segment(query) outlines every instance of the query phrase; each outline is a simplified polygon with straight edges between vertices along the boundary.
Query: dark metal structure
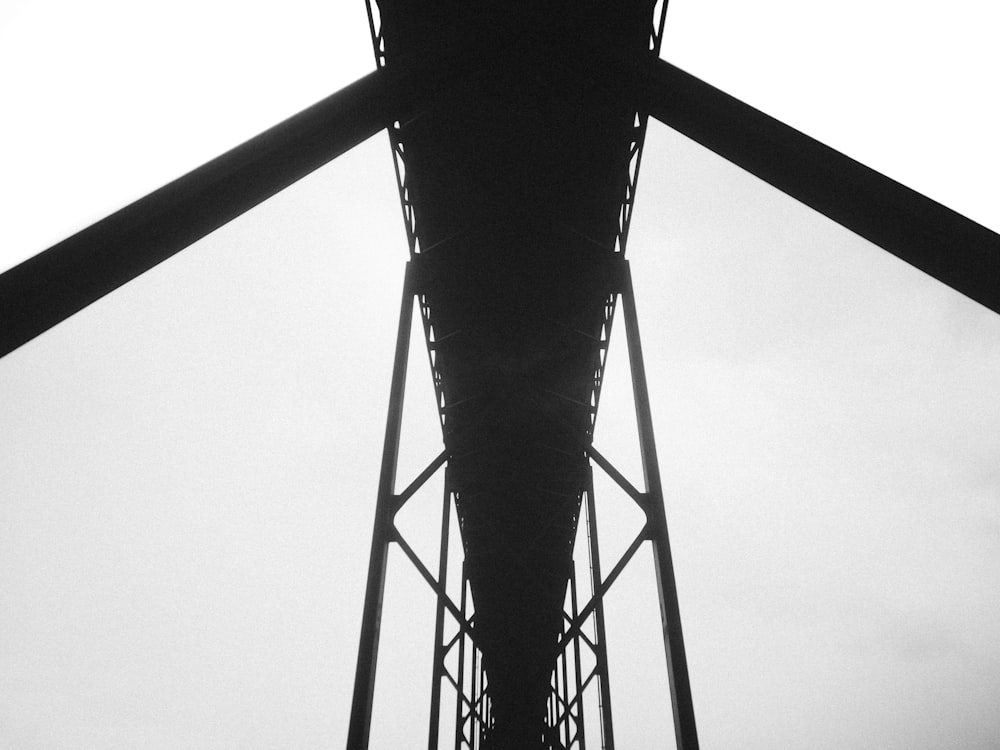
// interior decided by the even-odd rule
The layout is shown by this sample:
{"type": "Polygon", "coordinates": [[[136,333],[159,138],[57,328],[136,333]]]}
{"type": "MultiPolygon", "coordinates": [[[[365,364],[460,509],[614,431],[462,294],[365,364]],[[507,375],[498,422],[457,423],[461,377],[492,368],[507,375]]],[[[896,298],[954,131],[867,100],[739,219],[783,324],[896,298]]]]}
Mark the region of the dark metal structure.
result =
{"type": "Polygon", "coordinates": [[[368,6],[377,70],[350,87],[0,276],[0,356],[10,351],[383,128],[388,128],[409,244],[348,740],[351,749],[368,747],[388,549],[396,543],[437,594],[429,747],[440,747],[442,689],[456,692],[454,748],[614,748],[614,726],[602,599],[640,547],[648,541],[653,549],[677,746],[689,750],[698,744],[630,271],[624,257],[649,114],[993,310],[1000,311],[1000,236],[887,179],[658,59],[667,3],[636,0],[621,3],[380,0],[368,6]],[[628,346],[644,476],[640,490],[603,457],[593,441],[609,336],[620,305],[628,346]],[[413,309],[422,321],[438,406],[444,450],[407,488],[397,492],[396,467],[413,309]],[[608,474],[645,514],[645,524],[622,557],[605,570],[599,553],[593,466],[608,474]],[[431,475],[445,468],[440,560],[436,574],[423,564],[394,524],[394,516],[431,475]],[[448,596],[448,546],[453,507],[465,556],[458,601],[448,596]],[[601,737],[586,737],[583,710],[588,690],[599,693],[601,737]],[[586,564],[592,572],[592,590],[578,591],[575,570],[586,564]],[[574,560],[574,542],[583,524],[587,560],[574,560]]]}

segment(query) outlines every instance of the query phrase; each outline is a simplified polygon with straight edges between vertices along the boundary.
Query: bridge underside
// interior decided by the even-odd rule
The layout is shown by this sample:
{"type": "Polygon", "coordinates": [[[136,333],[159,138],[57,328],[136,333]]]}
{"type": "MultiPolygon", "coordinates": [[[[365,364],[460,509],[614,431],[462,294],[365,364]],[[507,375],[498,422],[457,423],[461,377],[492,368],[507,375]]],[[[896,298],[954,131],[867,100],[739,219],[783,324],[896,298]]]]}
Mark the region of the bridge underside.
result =
{"type": "Polygon", "coordinates": [[[495,725],[489,747],[539,748],[571,564],[572,548],[589,464],[583,447],[592,428],[603,365],[601,335],[613,291],[622,205],[627,193],[637,126],[634,104],[569,60],[587,56],[608,75],[647,52],[652,3],[435,3],[380,1],[386,68],[416,66],[448,49],[474,49],[474,67],[456,84],[435,94],[427,107],[398,130],[420,251],[414,258],[417,289],[433,332],[431,349],[469,578],[476,606],[475,634],[489,679],[495,725]]]}
{"type": "MultiPolygon", "coordinates": [[[[391,518],[405,498],[393,494],[412,292],[420,296],[447,449],[428,471],[449,457],[448,481],[458,510],[475,608],[474,635],[488,673],[490,706],[480,748],[558,747],[557,738],[543,739],[545,702],[564,618],[562,610],[582,492],[590,482],[585,447],[591,437],[615,292],[622,292],[646,485],[645,493],[619,482],[646,512],[647,522],[630,549],[647,539],[653,547],[678,748],[697,750],[698,744],[632,296],[621,263],[643,130],[635,106],[792,197],[993,310],[1000,313],[1000,236],[656,58],[663,17],[653,19],[653,0],[377,0],[378,30],[373,26],[379,70],[0,275],[0,358],[390,125],[398,165],[405,167],[402,196],[412,248],[393,377],[348,747],[368,747],[386,553],[394,533],[391,518]]],[[[439,626],[445,602],[443,579],[422,571],[438,592],[439,626]]],[[[594,573],[604,591],[630,557],[628,552],[605,579],[594,573]]],[[[566,643],[589,614],[587,605],[561,639],[566,643]]],[[[589,456],[614,478],[613,468],[591,449],[589,456]]]]}

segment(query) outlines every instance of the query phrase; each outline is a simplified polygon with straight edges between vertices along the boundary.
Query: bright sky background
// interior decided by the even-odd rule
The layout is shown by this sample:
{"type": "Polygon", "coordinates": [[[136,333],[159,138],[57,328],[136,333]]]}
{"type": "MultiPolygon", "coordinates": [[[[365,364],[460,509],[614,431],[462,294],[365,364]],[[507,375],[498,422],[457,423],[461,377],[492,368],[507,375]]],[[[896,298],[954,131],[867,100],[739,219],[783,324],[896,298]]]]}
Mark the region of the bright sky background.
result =
{"type": "MultiPolygon", "coordinates": [[[[405,245],[387,143],[379,136],[0,362],[0,745],[13,748],[340,747],[345,733],[405,245]]],[[[659,126],[649,129],[631,247],[700,731],[705,747],[995,748],[1000,732],[1000,651],[995,636],[1000,607],[1000,319],[659,126]]],[[[0,6],[1,189],[0,268],[16,263],[352,81],[373,67],[363,3],[172,3],[168,13],[125,2],[7,2],[0,6]]],[[[981,3],[846,2],[831,10],[804,3],[673,0],[663,55],[701,78],[997,230],[998,115],[988,102],[1000,64],[993,39],[998,13],[981,3]]],[[[433,602],[411,571],[396,563],[390,573],[373,747],[418,746],[426,723],[433,602]]],[[[648,567],[619,582],[609,622],[620,747],[647,747],[667,729],[662,668],[648,567]]],[[[615,341],[597,443],[637,479],[622,341],[615,341]]],[[[414,475],[435,452],[433,403],[422,352],[414,354],[400,477],[414,475]]],[[[434,486],[400,521],[430,561],[438,501],[434,486]]],[[[627,543],[628,524],[610,521],[621,502],[606,482],[598,487],[609,553],[627,543]]]]}

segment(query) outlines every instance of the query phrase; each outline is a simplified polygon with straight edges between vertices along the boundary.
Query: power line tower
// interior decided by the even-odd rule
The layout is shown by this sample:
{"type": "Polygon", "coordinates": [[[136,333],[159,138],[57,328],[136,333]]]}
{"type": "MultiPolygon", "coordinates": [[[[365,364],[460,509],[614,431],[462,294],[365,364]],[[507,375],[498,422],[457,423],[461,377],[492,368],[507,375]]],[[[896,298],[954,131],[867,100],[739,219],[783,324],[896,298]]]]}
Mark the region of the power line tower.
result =
{"type": "Polygon", "coordinates": [[[409,244],[348,741],[351,750],[368,746],[388,549],[396,543],[436,593],[436,621],[428,746],[466,748],[614,748],[614,715],[604,622],[604,597],[643,544],[653,549],[677,747],[689,750],[698,744],[630,270],[625,255],[648,116],[653,116],[785,192],[994,310],[1000,311],[1000,237],[699,81],[658,58],[667,3],[429,3],[383,0],[368,5],[377,70],[348,88],[0,276],[1,356],[385,127],[389,135],[409,244]],[[611,326],[620,308],[627,341],[644,476],[638,484],[625,477],[593,444],[611,326]],[[422,473],[398,491],[396,473],[411,319],[417,307],[435,388],[443,449],[422,473]],[[428,570],[393,523],[395,515],[431,475],[445,470],[439,569],[428,570]],[[601,560],[593,476],[595,469],[607,474],[644,513],[645,524],[619,560],[601,560]],[[464,555],[457,597],[448,594],[448,549],[453,508],[464,555]],[[585,736],[584,696],[599,693],[600,737],[585,736]],[[454,736],[440,736],[442,692],[455,692],[454,736]],[[591,570],[591,590],[578,588],[578,568],[591,570]]]}

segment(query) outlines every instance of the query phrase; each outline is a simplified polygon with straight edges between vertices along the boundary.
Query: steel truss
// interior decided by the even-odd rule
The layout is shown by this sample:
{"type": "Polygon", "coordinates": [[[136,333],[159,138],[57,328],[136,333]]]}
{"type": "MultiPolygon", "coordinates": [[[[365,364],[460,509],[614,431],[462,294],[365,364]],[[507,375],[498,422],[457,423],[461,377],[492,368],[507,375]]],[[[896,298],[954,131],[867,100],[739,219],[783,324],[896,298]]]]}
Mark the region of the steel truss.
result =
{"type": "MultiPolygon", "coordinates": [[[[445,638],[443,631],[445,608],[443,601],[439,600],[436,627],[428,747],[435,750],[440,747],[439,735],[441,718],[440,709],[442,693],[447,685],[455,691],[456,709],[454,728],[454,750],[478,750],[492,726],[491,705],[488,689],[488,676],[483,668],[481,653],[469,633],[461,629],[451,638],[445,638]],[[457,653],[454,668],[448,665],[449,653],[457,653]]],[[[460,608],[463,617],[468,615],[470,625],[474,625],[474,612],[470,613],[472,608],[471,593],[463,562],[460,608]]],[[[449,513],[451,508],[446,508],[445,513],[449,513]]]]}
{"type": "MultiPolygon", "coordinates": [[[[573,437],[590,463],[587,487],[573,499],[585,508],[592,584],[589,598],[582,602],[574,573],[568,577],[563,627],[551,661],[538,668],[551,671],[547,722],[549,748],[586,747],[582,698],[590,689],[599,691],[602,748],[614,748],[614,739],[604,625],[604,597],[644,543],[652,546],[678,748],[689,750],[698,744],[631,278],[624,259],[648,113],[753,174],[993,310],[1000,311],[1000,236],[776,121],[658,59],[666,2],[659,0],[650,29],[650,59],[639,63],[629,152],[621,167],[627,174],[613,247],[597,243],[620,268],[620,288],[606,298],[600,332],[578,332],[595,340],[589,428],[573,437]],[[644,476],[640,491],[592,443],[612,321],[619,302],[623,310],[644,476]],[[646,515],[642,529],[606,576],[601,570],[593,486],[593,464],[603,470],[646,515]]],[[[368,6],[378,71],[29,260],[0,275],[0,357],[294,182],[381,129],[387,121],[410,252],[401,306],[348,739],[349,750],[368,747],[388,549],[396,543],[437,596],[429,746],[438,747],[442,693],[447,683],[456,691],[455,749],[481,747],[493,726],[488,679],[475,638],[475,608],[464,566],[458,604],[446,593],[450,508],[458,498],[446,469],[441,551],[437,577],[421,562],[393,522],[398,510],[451,458],[445,450],[400,493],[395,487],[405,379],[414,296],[418,301],[443,431],[448,429],[448,409],[437,364],[434,313],[414,278],[424,252],[405,162],[405,127],[436,78],[385,70],[385,49],[376,4],[368,6]],[[456,635],[446,637],[450,622],[456,635]]]]}
{"type": "Polygon", "coordinates": [[[433,685],[429,745],[437,748],[442,680],[448,680],[457,690],[456,749],[477,746],[472,744],[489,726],[488,681],[482,671],[478,650],[472,637],[474,613],[464,576],[459,606],[449,597],[446,589],[450,514],[454,494],[446,469],[439,568],[437,578],[424,565],[395,524],[395,517],[405,504],[447,462],[447,452],[443,451],[400,493],[395,490],[415,287],[412,266],[408,262],[405,274],[390,392],[390,398],[376,506],[375,518],[347,747],[367,748],[369,739],[383,598],[389,548],[395,542],[437,596],[433,685]],[[458,632],[445,643],[444,638],[446,614],[456,623],[458,632]],[[456,649],[458,653],[458,675],[453,677],[446,664],[449,654],[456,649]],[[468,672],[464,669],[467,650],[473,664],[468,672]],[[466,726],[470,726],[468,737],[472,738],[463,744],[466,726]]]}
{"type": "MultiPolygon", "coordinates": [[[[621,258],[619,299],[622,304],[645,486],[640,491],[593,444],[592,434],[578,436],[580,446],[591,462],[586,485],[580,499],[586,513],[587,554],[591,577],[590,598],[581,606],[574,573],[567,582],[568,608],[555,654],[546,722],[548,747],[585,750],[584,697],[588,690],[597,689],[600,715],[601,749],[614,750],[614,736],[604,614],[605,596],[645,541],[652,545],[677,745],[682,750],[694,750],[698,744],[679,610],[632,283],[628,262],[621,258]],[[596,463],[645,513],[645,524],[606,577],[602,571],[592,467],[596,463]],[[584,654],[589,652],[594,665],[584,670],[584,654]],[[593,632],[589,637],[583,630],[589,622],[593,632]]],[[[347,750],[361,750],[368,747],[388,550],[395,542],[437,596],[428,748],[440,748],[441,700],[446,683],[456,692],[455,750],[477,750],[485,740],[492,725],[489,684],[475,640],[475,609],[463,562],[460,601],[456,604],[446,592],[452,505],[457,497],[446,468],[437,577],[428,570],[396,527],[394,517],[410,498],[449,460],[445,449],[403,490],[397,493],[395,488],[414,299],[421,299],[413,260],[406,265],[397,336],[352,707],[347,750]],[[458,627],[453,637],[444,635],[449,619],[458,627]]]]}
{"type": "MultiPolygon", "coordinates": [[[[549,730],[548,744],[552,747],[586,750],[586,732],[584,718],[584,701],[589,689],[597,690],[601,749],[614,750],[613,715],[611,709],[610,688],[605,629],[603,596],[599,597],[590,613],[581,620],[576,575],[577,563],[575,559],[567,586],[568,612],[564,612],[564,624],[556,664],[551,677],[552,693],[549,700],[546,724],[549,730]],[[590,653],[594,665],[584,669],[584,653],[590,653]],[[582,626],[589,620],[592,624],[592,635],[586,635],[582,626]]],[[[592,470],[588,477],[587,487],[581,499],[586,511],[586,543],[591,583],[591,597],[600,590],[601,572],[592,470]]]]}
{"type": "MultiPolygon", "coordinates": [[[[591,599],[580,611],[574,574],[567,583],[569,611],[564,613],[564,626],[551,679],[552,690],[546,720],[550,748],[585,748],[584,693],[590,688],[598,691],[602,748],[614,749],[614,738],[604,616],[604,595],[645,538],[653,543],[664,623],[670,612],[671,627],[663,626],[679,748],[697,748],[697,742],[662,501],[631,282],[624,256],[630,228],[648,115],[638,109],[633,112],[628,156],[621,166],[625,174],[625,190],[618,212],[618,224],[613,247],[607,247],[586,236],[580,238],[612,253],[621,264],[623,284],[620,294],[612,293],[606,298],[594,358],[590,403],[590,427],[580,444],[590,458],[633,490],[630,495],[650,517],[639,536],[606,579],[602,579],[592,473],[578,501],[586,506],[587,551],[591,576],[591,599]],[[623,297],[637,414],[648,490],[639,494],[593,447],[592,443],[612,326],[619,296],[623,297]],[[590,652],[594,666],[583,674],[584,652],[590,652]],[[585,636],[582,626],[592,620],[593,636],[585,636]],[[660,514],[648,510],[654,502],[660,505],[660,514]]],[[[460,630],[454,639],[444,641],[448,537],[452,496],[446,475],[439,572],[436,585],[424,568],[420,571],[439,594],[437,611],[429,743],[432,750],[438,747],[442,683],[447,680],[458,694],[455,739],[455,749],[477,747],[490,728],[485,673],[470,635],[460,630]],[[447,670],[446,657],[458,643],[458,679],[447,670]],[[466,685],[464,652],[467,637],[473,650],[470,683],[466,685]],[[485,696],[487,709],[478,708],[485,696]]],[[[410,258],[400,322],[385,451],[398,451],[398,434],[390,447],[389,430],[393,428],[395,409],[402,410],[402,384],[396,385],[396,372],[402,367],[405,378],[413,295],[418,300],[442,431],[447,434],[448,407],[436,358],[436,340],[432,310],[425,295],[414,287],[414,269],[424,252],[433,249],[422,244],[406,162],[405,121],[396,118],[387,127],[410,258]]],[[[366,747],[374,683],[374,670],[365,691],[368,719],[354,716],[359,707],[359,688],[357,683],[348,748],[366,747]],[[363,745],[353,728],[365,726],[363,745]]],[[[378,2],[365,1],[377,69],[386,67],[386,51],[378,2]]],[[[666,0],[657,0],[652,10],[648,48],[655,56],[660,50],[667,5],[666,0]]],[[[365,633],[373,628],[364,625],[357,671],[360,679],[365,648],[377,650],[377,637],[366,640],[365,633]]],[[[461,605],[457,616],[465,620],[468,596],[463,564],[461,605]]],[[[383,561],[377,584],[369,573],[369,590],[378,585],[380,602],[385,573],[383,561]]],[[[379,494],[381,500],[387,469],[385,452],[379,494]]],[[[375,546],[385,534],[376,529],[371,560],[375,561],[375,546]]],[[[377,514],[376,526],[392,520],[377,514]]],[[[423,568],[412,552],[406,553],[418,568],[423,568]]],[[[365,620],[371,617],[366,595],[365,620]]],[[[375,652],[369,656],[374,669],[375,652]]]]}
{"type": "MultiPolygon", "coordinates": [[[[618,212],[618,224],[613,247],[608,247],[590,237],[580,237],[604,250],[624,256],[630,228],[649,114],[644,110],[636,109],[633,113],[628,156],[621,166],[626,178],[625,189],[618,212]]],[[[413,187],[408,177],[404,143],[405,119],[393,119],[386,127],[390,143],[409,252],[411,259],[433,248],[424,246],[421,239],[413,197],[413,187]]],[[[604,316],[599,335],[599,346],[595,353],[590,403],[591,435],[595,424],[604,372],[607,348],[615,312],[616,295],[612,294],[605,301],[604,316]]],[[[419,302],[442,430],[447,428],[447,405],[440,372],[436,365],[433,312],[425,296],[420,294],[419,302]]],[[[386,49],[378,0],[365,0],[370,32],[377,71],[383,71],[387,65],[386,49]]],[[[661,46],[668,4],[667,0],[655,0],[651,11],[648,41],[648,48],[653,56],[658,56],[661,46]]],[[[568,231],[579,234],[575,229],[564,227],[568,231]]]]}
{"type": "Polygon", "coordinates": [[[698,741],[658,462],[633,288],[629,264],[622,259],[620,297],[622,304],[641,457],[644,476],[644,490],[639,490],[593,445],[593,435],[588,435],[583,447],[592,464],[584,496],[592,586],[591,597],[581,608],[574,578],[569,583],[570,612],[566,614],[562,638],[558,646],[558,660],[552,676],[553,695],[550,700],[549,726],[553,731],[553,748],[585,748],[582,708],[583,695],[590,682],[596,678],[601,716],[602,748],[613,750],[614,741],[604,619],[604,597],[646,541],[650,543],[653,553],[677,747],[683,750],[698,748],[698,741]],[[606,577],[602,575],[598,538],[593,476],[594,463],[645,513],[646,522],[606,577]],[[581,671],[580,655],[584,645],[592,652],[596,662],[593,669],[581,671]],[[594,639],[584,636],[584,627],[593,616],[594,639]]]}

